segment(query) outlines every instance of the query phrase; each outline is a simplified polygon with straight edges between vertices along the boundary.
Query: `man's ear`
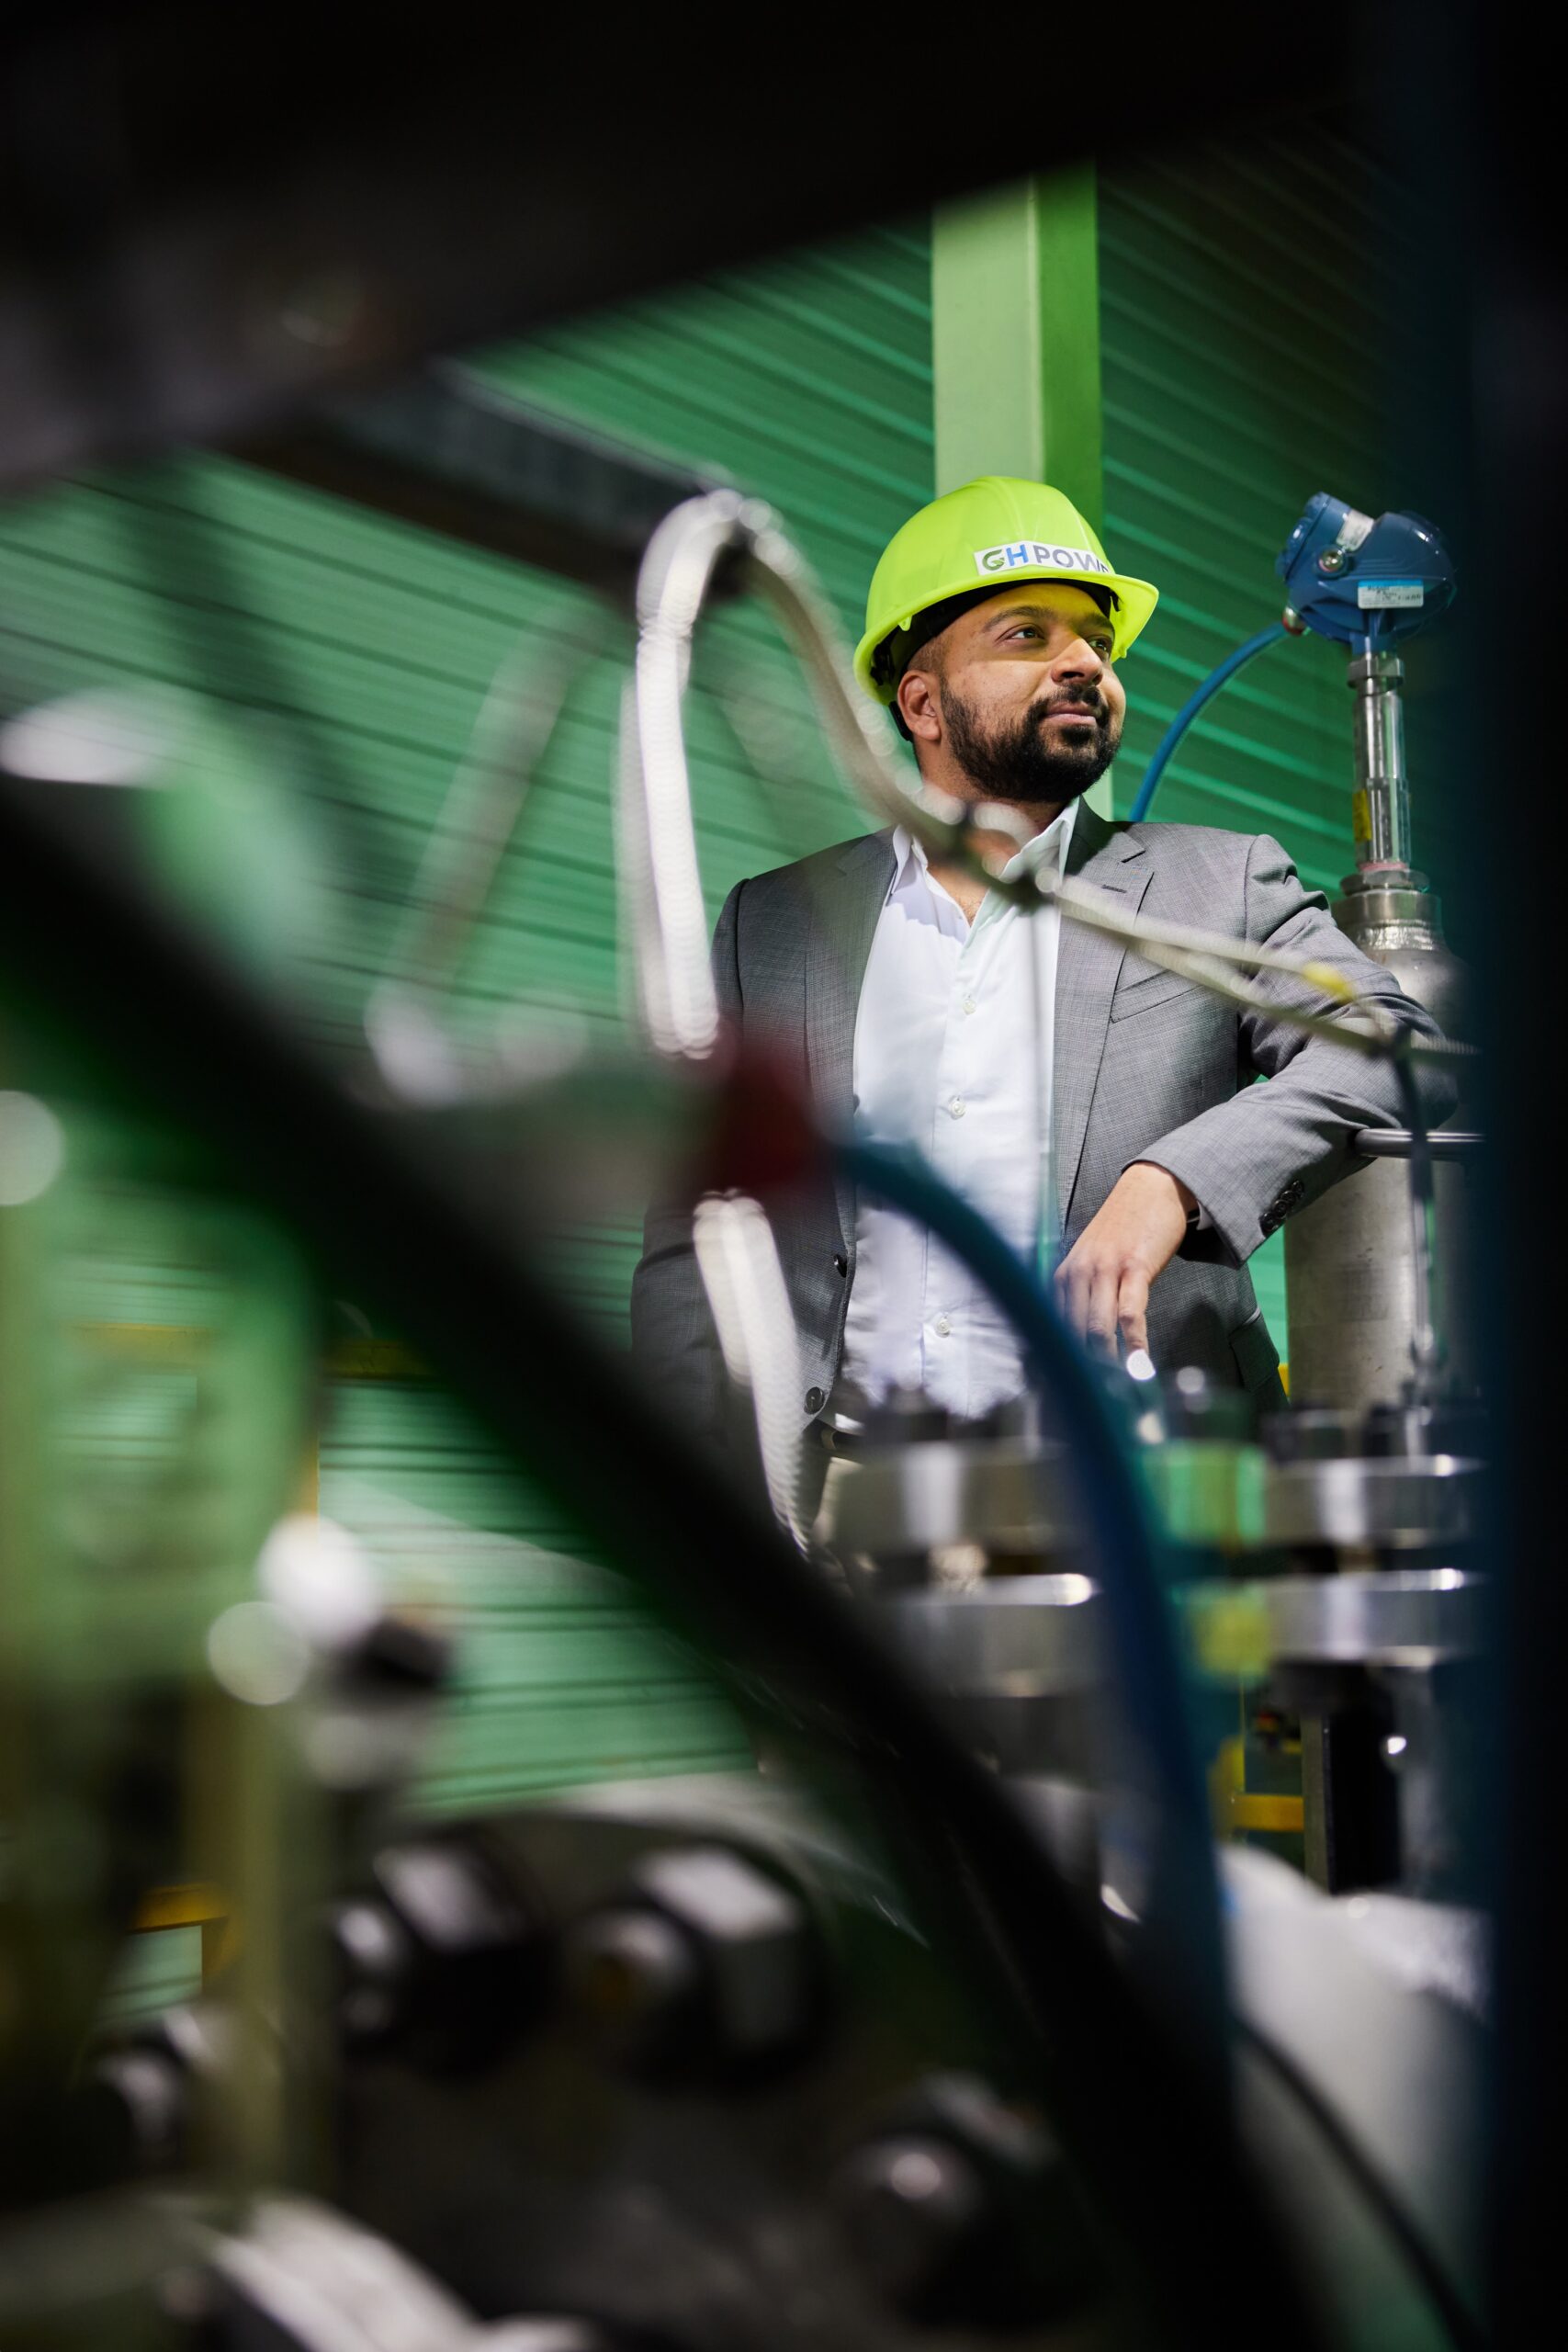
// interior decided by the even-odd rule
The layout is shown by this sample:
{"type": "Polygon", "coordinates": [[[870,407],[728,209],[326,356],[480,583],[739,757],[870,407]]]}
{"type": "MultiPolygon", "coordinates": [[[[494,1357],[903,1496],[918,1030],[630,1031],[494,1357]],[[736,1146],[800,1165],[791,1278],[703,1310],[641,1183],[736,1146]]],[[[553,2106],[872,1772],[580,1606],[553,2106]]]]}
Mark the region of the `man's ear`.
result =
{"type": "Polygon", "coordinates": [[[916,740],[935,744],[942,737],[942,719],[931,673],[911,669],[906,672],[897,687],[897,703],[910,734],[916,740]]]}

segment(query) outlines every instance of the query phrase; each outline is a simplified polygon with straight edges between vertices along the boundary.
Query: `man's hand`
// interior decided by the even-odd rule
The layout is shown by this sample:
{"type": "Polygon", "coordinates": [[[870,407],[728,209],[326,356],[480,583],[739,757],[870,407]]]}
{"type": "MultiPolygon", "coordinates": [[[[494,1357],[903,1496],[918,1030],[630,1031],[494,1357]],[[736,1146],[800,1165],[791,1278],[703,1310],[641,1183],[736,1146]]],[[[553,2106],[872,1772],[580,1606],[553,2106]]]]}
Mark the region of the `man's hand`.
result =
{"type": "Polygon", "coordinates": [[[1150,1287],[1179,1248],[1196,1203],[1189,1188],[1153,1162],[1135,1162],[1125,1170],[1059,1267],[1055,1277],[1058,1303],[1075,1330],[1092,1348],[1114,1358],[1118,1336],[1125,1351],[1147,1348],[1146,1311],[1150,1287]]]}

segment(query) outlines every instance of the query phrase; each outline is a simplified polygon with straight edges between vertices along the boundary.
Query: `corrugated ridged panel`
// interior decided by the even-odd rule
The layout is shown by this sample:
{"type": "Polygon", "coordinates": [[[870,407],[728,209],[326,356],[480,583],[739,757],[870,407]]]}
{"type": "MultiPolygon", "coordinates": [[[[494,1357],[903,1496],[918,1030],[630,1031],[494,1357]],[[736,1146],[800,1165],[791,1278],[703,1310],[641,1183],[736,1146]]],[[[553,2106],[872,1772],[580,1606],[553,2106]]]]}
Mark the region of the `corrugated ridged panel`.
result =
{"type": "MultiPolygon", "coordinates": [[[[503,664],[537,662],[539,684],[568,656],[584,666],[537,776],[522,836],[463,959],[452,1014],[459,1026],[487,1025],[521,1003],[535,1016],[585,1012],[602,1039],[622,1034],[610,809],[613,729],[626,627],[585,597],[548,580],[212,458],[193,458],[73,481],[0,512],[0,695],[9,708],[85,686],[156,681],[191,687],[270,724],[332,887],[309,974],[317,1029],[329,1045],[352,1049],[369,981],[389,966],[411,885],[486,695],[503,664]]],[[[921,228],[881,231],[678,290],[483,357],[485,371],[537,404],[715,470],[775,503],[816,565],[849,634],[879,547],[931,483],[928,242],[921,228]]],[[[465,1623],[463,1700],[440,1732],[426,1784],[438,1805],[583,1777],[732,1763],[745,1753],[737,1726],[687,1657],[648,1622],[621,1586],[572,1557],[572,1538],[444,1397],[423,1383],[340,1383],[322,1460],[322,1508],[366,1531],[404,1589],[436,1596],[465,1623]]],[[[761,616],[740,609],[716,619],[701,660],[693,718],[694,775],[711,910],[738,877],[860,829],[860,820],[825,765],[799,678],[761,616]],[[711,680],[729,683],[787,788],[761,794],[711,680]]],[[[629,1216],[572,1235],[573,1289],[592,1311],[620,1329],[636,1236],[629,1216]]]]}
{"type": "MultiPolygon", "coordinates": [[[[1107,544],[1115,561],[1160,585],[1162,603],[1126,670],[1130,710],[1116,787],[1123,813],[1162,732],[1195,686],[1235,644],[1278,616],[1283,597],[1273,562],[1311,493],[1326,489],[1375,514],[1402,501],[1389,471],[1376,387],[1393,281],[1374,266],[1393,213],[1375,166],[1328,130],[1313,129],[1101,172],[1100,272],[1107,544]]],[[[1156,813],[1168,819],[1276,834],[1289,848],[1307,881],[1334,894],[1350,862],[1350,705],[1342,654],[1311,639],[1270,649],[1231,683],[1189,736],[1162,785],[1156,813]]],[[[1285,1350],[1282,1241],[1277,1236],[1252,1262],[1260,1299],[1275,1338],[1285,1350]]]]}
{"type": "Polygon", "coordinates": [[[323,1507],[371,1543],[390,1588],[412,1610],[462,1625],[460,1704],[443,1711],[423,1765],[426,1798],[442,1810],[580,1779],[694,1770],[744,1760],[750,1750],[691,1656],[649,1621],[623,1583],[575,1555],[571,1530],[552,1516],[537,1492],[508,1467],[447,1398],[412,1383],[342,1383],[322,1479],[323,1507]]]}
{"type": "Polygon", "coordinates": [[[626,308],[598,325],[547,332],[497,365],[498,379],[531,401],[728,473],[776,503],[856,634],[869,574],[891,528],[931,492],[929,240],[924,232],[880,232],[827,254],[791,255],[739,277],[705,283],[626,308]]]}
{"type": "Polygon", "coordinates": [[[154,2019],[174,2004],[194,1996],[201,1982],[201,1928],[196,1925],[136,1934],[126,1941],[101,2005],[100,2018],[106,2027],[129,2030],[154,2019]]]}

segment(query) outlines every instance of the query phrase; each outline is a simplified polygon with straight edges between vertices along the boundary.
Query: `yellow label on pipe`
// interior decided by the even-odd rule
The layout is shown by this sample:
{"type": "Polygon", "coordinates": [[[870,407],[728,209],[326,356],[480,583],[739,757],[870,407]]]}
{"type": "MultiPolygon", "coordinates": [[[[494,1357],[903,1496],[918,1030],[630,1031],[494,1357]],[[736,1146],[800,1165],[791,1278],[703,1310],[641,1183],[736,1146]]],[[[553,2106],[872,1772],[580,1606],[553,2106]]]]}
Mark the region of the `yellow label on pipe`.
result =
{"type": "Polygon", "coordinates": [[[1369,795],[1364,787],[1357,787],[1353,794],[1353,839],[1358,843],[1365,842],[1370,843],[1371,839],[1371,824],[1369,795]]]}
{"type": "Polygon", "coordinates": [[[1304,1801],[1300,1795],[1232,1792],[1228,1811],[1229,1825],[1233,1830],[1252,1830],[1278,1834],[1301,1833],[1304,1826],[1304,1801]]]}

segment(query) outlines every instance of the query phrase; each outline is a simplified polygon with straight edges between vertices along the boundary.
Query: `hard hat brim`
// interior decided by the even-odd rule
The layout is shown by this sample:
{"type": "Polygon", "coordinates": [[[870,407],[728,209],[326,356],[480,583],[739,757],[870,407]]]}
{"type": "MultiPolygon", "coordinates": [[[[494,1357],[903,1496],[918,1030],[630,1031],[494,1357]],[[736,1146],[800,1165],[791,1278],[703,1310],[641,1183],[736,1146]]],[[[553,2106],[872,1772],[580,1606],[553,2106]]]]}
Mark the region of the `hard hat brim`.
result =
{"type": "MultiPolygon", "coordinates": [[[[1111,616],[1116,632],[1111,659],[1120,662],[1142,632],[1156,606],[1160,592],[1150,582],[1108,571],[1087,577],[1082,571],[1047,565],[1020,566],[998,581],[995,593],[1001,595],[1026,580],[1056,580],[1079,587],[1103,588],[1111,592],[1118,602],[1111,616]]],[[[928,594],[907,614],[888,614],[868,629],[856,649],[853,664],[856,676],[864,690],[884,706],[891,706],[897,695],[897,682],[886,688],[874,682],[871,670],[878,649],[894,633],[910,628],[918,615],[959,594],[972,593],[976,585],[973,569],[965,575],[949,580],[928,594]]]]}

